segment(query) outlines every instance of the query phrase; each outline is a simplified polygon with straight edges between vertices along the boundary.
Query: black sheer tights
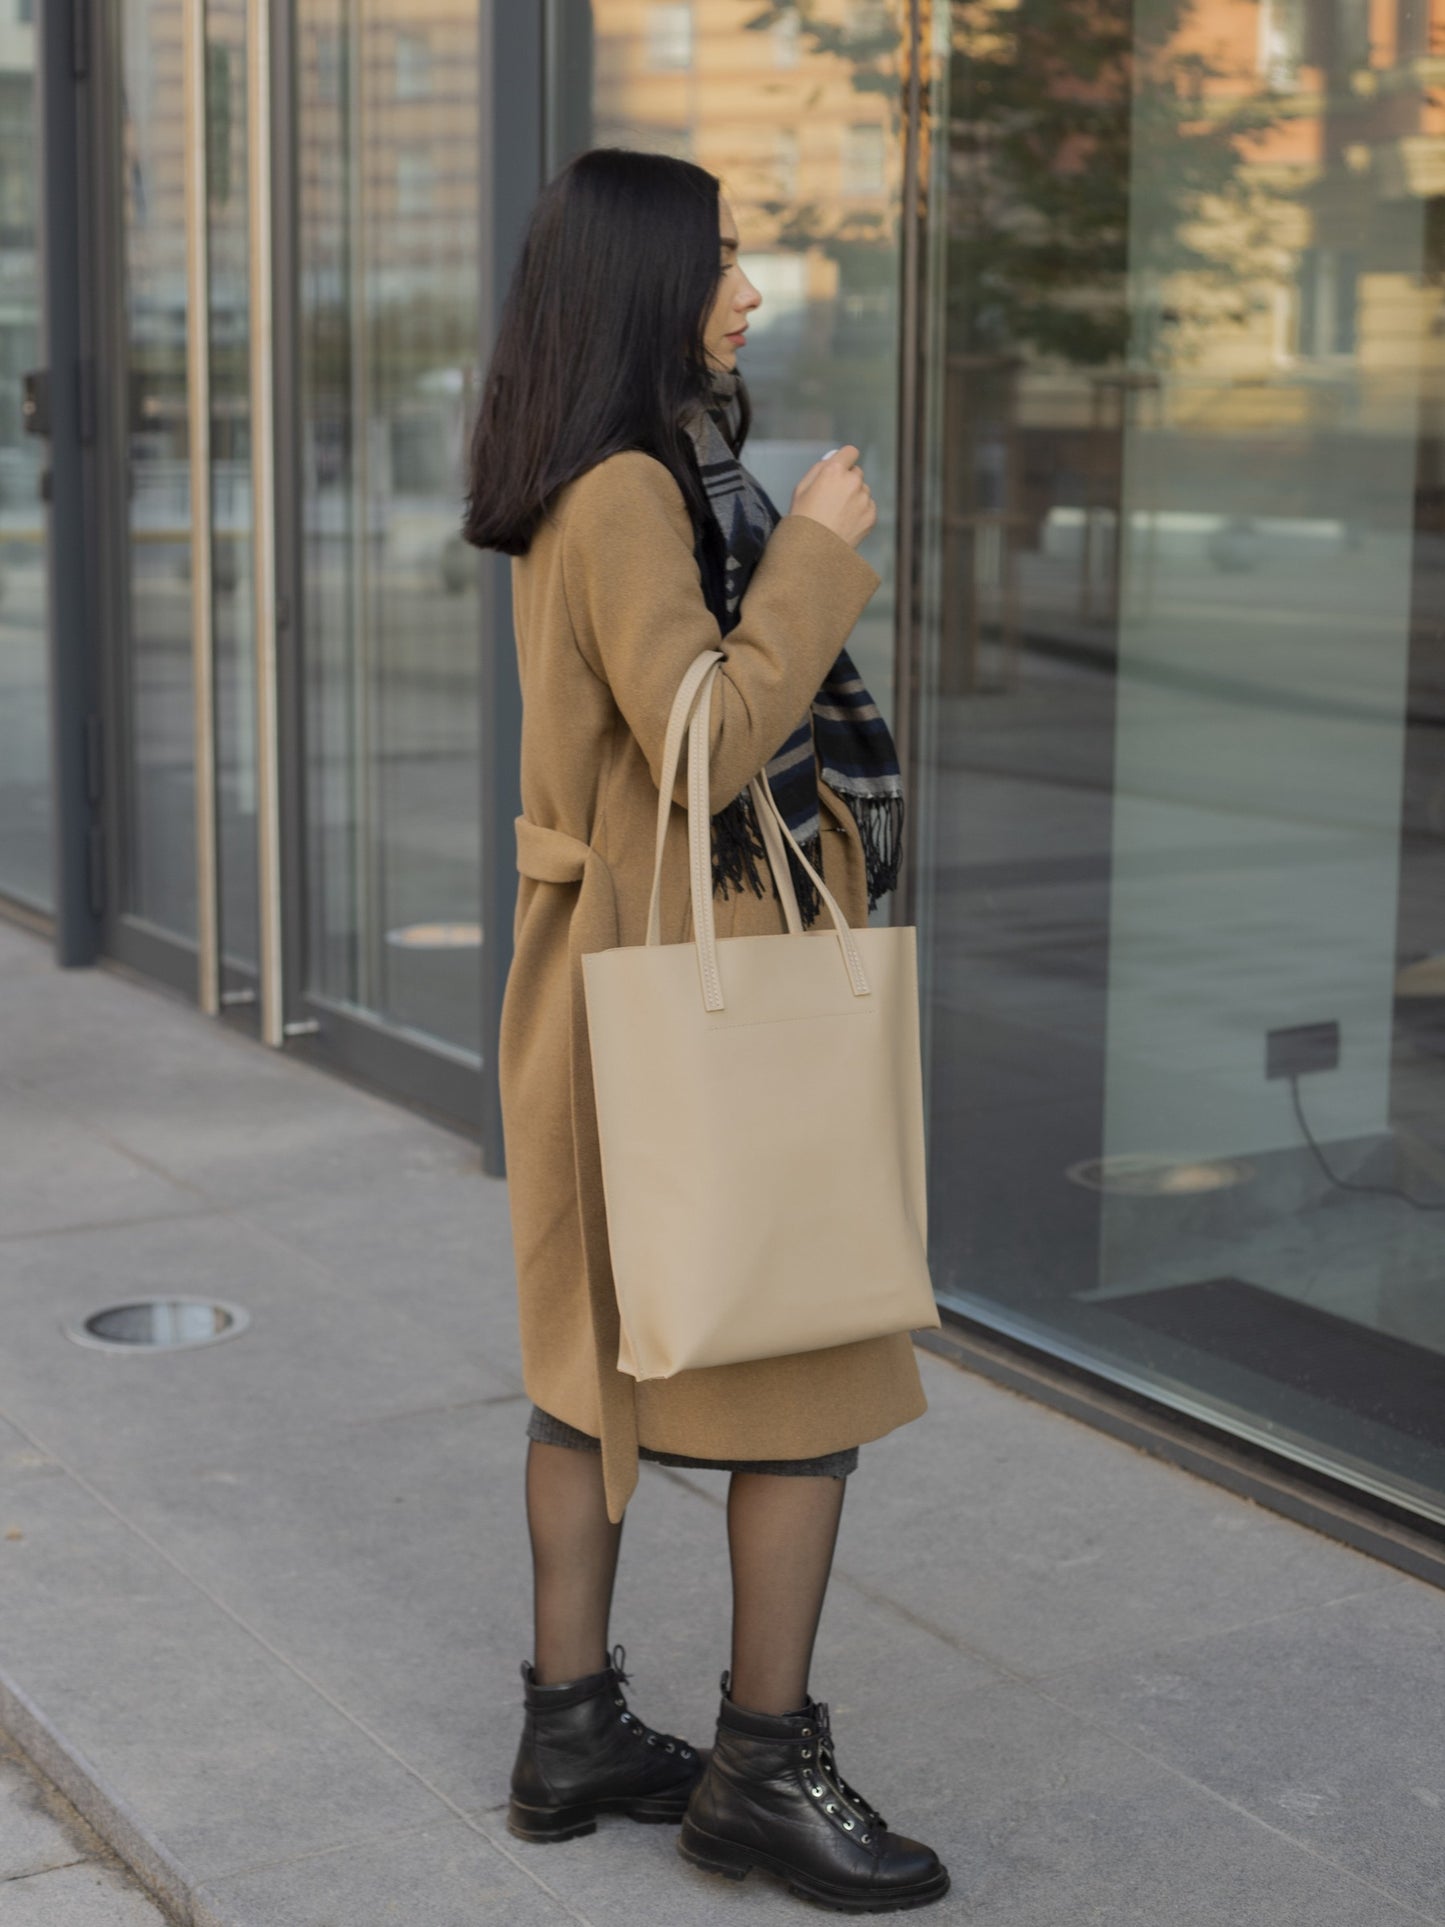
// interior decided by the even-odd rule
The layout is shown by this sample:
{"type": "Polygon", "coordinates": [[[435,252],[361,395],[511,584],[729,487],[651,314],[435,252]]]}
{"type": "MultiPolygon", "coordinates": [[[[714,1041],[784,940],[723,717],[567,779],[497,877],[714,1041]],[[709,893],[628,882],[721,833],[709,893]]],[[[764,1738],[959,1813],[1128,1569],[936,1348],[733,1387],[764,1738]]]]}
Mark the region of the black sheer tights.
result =
{"type": "Polygon", "coordinates": [[[829,1579],[846,1484],[842,1477],[733,1473],[728,1494],[728,1529],[733,1587],[733,1615],[730,1694],[739,1706],[759,1713],[779,1715],[801,1710],[806,1696],[815,1637],[829,1579]]]}
{"type": "Polygon", "coordinates": [[[526,1501],[534,1574],[534,1666],[539,1684],[556,1684],[600,1671],[608,1662],[608,1623],[623,1524],[608,1520],[599,1453],[530,1440],[526,1466],[526,1501]]]}
{"type": "MultiPolygon", "coordinates": [[[[727,1518],[733,1589],[731,1698],[753,1712],[781,1714],[800,1709],[805,1699],[816,1632],[831,1569],[846,1480],[821,1476],[733,1473],[728,1491],[727,1518]]],[[[607,1663],[609,1617],[622,1529],[607,1519],[600,1458],[596,1453],[531,1441],[527,1452],[526,1497],[534,1570],[534,1664],[539,1682],[550,1685],[598,1671],[607,1663]]]]}

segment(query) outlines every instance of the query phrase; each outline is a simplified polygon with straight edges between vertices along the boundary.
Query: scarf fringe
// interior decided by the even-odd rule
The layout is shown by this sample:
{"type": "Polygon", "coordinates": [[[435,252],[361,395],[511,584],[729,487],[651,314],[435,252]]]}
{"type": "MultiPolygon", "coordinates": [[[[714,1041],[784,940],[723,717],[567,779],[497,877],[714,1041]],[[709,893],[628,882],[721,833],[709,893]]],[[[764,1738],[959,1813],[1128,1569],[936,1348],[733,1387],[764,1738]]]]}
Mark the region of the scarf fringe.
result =
{"type": "MultiPolygon", "coordinates": [[[[723,897],[746,886],[758,897],[765,895],[763,877],[766,873],[773,898],[779,897],[749,792],[743,791],[712,818],[712,871],[715,891],[723,897]]],[[[902,796],[853,796],[839,790],[859,828],[867,876],[868,906],[871,913],[883,896],[896,887],[901,865],[906,802],[902,796]]],[[[815,886],[789,848],[787,856],[804,928],[812,927],[821,913],[822,904],[815,886]]],[[[821,833],[802,842],[804,853],[815,868],[822,869],[821,833]]]]}
{"type": "Polygon", "coordinates": [[[869,911],[873,910],[882,897],[897,886],[902,860],[905,819],[905,800],[903,795],[856,797],[840,791],[859,828],[867,871],[869,911]]]}
{"type": "Polygon", "coordinates": [[[743,791],[712,817],[712,868],[715,889],[725,896],[730,888],[740,890],[745,883],[760,898],[764,893],[758,862],[766,859],[766,852],[748,791],[743,791]]]}

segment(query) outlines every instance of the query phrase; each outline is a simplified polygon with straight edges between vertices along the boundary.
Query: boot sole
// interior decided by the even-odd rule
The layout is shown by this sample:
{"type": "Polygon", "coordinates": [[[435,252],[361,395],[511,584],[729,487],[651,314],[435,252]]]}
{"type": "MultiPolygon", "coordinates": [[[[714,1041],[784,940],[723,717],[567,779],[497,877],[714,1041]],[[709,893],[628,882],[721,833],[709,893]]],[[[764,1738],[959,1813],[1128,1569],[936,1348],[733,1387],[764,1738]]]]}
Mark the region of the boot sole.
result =
{"type": "Polygon", "coordinates": [[[528,1806],[513,1798],[508,1805],[507,1829],[516,1837],[535,1844],[555,1844],[594,1833],[599,1814],[619,1814],[643,1824],[678,1824],[685,1814],[692,1785],[675,1792],[642,1797],[617,1796],[553,1808],[528,1806]]]}
{"type": "Polygon", "coordinates": [[[854,1914],[902,1911],[924,1907],[942,1898],[950,1889],[950,1878],[945,1868],[925,1883],[883,1895],[862,1896],[856,1891],[820,1882],[760,1850],[705,1833],[690,1820],[685,1820],[678,1841],[678,1851],[688,1862],[702,1870],[740,1882],[754,1868],[783,1881],[792,1893],[835,1911],[854,1914]]]}

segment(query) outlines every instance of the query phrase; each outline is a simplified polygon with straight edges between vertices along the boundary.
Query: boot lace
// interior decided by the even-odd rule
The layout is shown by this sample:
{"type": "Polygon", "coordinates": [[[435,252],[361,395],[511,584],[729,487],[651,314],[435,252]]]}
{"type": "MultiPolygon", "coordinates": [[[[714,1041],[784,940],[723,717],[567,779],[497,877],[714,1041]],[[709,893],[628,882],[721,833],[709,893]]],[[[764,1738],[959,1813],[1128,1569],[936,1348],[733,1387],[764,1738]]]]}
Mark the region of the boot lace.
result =
{"type": "Polygon", "coordinates": [[[613,1696],[614,1705],[620,1710],[620,1722],[629,1729],[638,1740],[649,1746],[688,1760],[693,1758],[693,1749],[679,1737],[650,1728],[630,1710],[620,1689],[629,1683],[629,1676],[625,1671],[625,1647],[619,1644],[612,1649],[610,1661],[616,1687],[613,1696]]]}

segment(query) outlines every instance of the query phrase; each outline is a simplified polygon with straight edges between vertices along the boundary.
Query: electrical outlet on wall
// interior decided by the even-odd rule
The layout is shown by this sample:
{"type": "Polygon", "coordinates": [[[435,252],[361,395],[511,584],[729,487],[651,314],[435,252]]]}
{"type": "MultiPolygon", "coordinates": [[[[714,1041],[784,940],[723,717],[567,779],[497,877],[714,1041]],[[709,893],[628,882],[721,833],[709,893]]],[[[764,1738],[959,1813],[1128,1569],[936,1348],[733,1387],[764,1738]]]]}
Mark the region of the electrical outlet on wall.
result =
{"type": "Polygon", "coordinates": [[[1266,1032],[1266,1076],[1268,1080],[1297,1077],[1337,1069],[1340,1057],[1340,1028],[1338,1022],[1331,1021],[1276,1029],[1266,1032]]]}

